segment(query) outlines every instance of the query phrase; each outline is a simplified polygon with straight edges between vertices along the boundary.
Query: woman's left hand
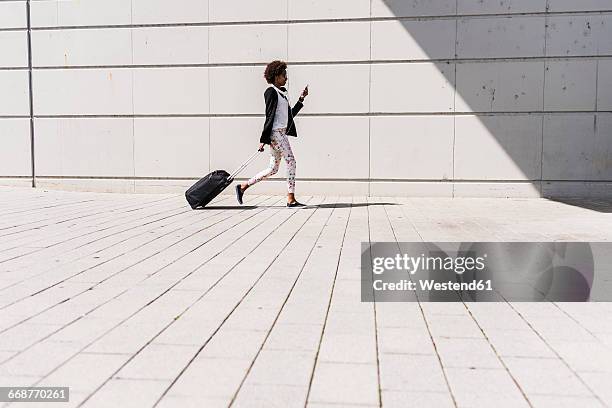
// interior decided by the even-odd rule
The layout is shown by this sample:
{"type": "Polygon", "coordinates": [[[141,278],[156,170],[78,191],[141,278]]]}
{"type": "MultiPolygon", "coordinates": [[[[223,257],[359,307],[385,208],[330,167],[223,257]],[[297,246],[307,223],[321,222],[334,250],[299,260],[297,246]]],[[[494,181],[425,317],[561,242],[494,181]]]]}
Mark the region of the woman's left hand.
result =
{"type": "Polygon", "coordinates": [[[306,97],[308,94],[308,86],[306,86],[302,92],[301,96],[302,98],[302,99],[306,97]]]}

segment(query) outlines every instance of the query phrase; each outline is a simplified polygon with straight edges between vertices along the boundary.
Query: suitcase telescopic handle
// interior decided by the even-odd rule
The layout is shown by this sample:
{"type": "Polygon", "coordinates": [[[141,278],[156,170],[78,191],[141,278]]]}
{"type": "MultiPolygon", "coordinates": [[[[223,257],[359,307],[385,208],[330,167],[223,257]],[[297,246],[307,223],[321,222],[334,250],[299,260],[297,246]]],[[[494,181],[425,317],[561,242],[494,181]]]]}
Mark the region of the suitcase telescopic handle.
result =
{"type": "Polygon", "coordinates": [[[238,167],[229,177],[231,179],[233,179],[236,175],[247,167],[253,159],[257,156],[260,151],[256,151],[253,155],[238,167]]]}

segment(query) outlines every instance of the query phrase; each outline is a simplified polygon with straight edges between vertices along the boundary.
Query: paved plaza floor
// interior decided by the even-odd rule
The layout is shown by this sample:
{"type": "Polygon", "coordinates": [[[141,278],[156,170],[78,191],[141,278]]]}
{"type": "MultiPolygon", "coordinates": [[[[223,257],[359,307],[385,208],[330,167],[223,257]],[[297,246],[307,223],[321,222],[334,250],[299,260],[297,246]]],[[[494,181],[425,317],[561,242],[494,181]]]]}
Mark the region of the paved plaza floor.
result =
{"type": "Polygon", "coordinates": [[[612,407],[612,303],[368,303],[360,301],[360,242],[373,241],[607,241],[612,239],[612,200],[584,200],[298,196],[309,208],[287,209],[284,196],[245,195],[245,205],[238,206],[233,195],[221,195],[204,210],[190,210],[182,194],[125,194],[57,191],[0,186],[0,386],[70,386],[70,402],[49,404],[12,403],[8,406],[163,407],[433,407],[612,407]]]}

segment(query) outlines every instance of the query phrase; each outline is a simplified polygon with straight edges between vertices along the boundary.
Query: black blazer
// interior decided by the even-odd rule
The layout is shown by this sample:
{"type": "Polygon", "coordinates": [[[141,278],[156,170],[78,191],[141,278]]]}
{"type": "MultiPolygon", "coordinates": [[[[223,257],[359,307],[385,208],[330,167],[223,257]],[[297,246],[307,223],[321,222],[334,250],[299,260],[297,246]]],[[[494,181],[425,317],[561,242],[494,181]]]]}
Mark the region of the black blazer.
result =
{"type": "MultiPolygon", "coordinates": [[[[281,97],[274,87],[275,86],[269,86],[264,93],[266,118],[260,139],[260,143],[271,144],[271,133],[279,97],[281,97]]],[[[292,109],[289,105],[288,113],[287,134],[293,136],[297,137],[297,131],[293,119],[294,116],[296,116],[303,106],[303,103],[298,100],[292,109]]],[[[279,88],[284,91],[284,88],[279,88]]]]}

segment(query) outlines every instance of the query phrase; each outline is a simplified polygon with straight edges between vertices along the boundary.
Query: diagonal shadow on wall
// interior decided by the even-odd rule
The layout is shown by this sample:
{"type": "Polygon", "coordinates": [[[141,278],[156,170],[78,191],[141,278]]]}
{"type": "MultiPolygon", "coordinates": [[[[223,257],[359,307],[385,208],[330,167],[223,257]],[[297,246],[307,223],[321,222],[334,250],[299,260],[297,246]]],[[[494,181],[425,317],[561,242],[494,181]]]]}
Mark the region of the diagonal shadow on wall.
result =
{"type": "MultiPolygon", "coordinates": [[[[539,0],[512,11],[512,2],[491,2],[452,0],[382,0],[395,19],[373,22],[372,39],[374,46],[378,40],[377,25],[400,25],[405,32],[394,46],[400,59],[404,57],[406,78],[398,78],[392,86],[409,95],[417,87],[427,105],[432,105],[431,96],[440,97],[440,102],[424,114],[454,114],[455,125],[453,143],[453,179],[457,181],[456,188],[471,188],[477,182],[505,181],[498,189],[515,188],[531,196],[539,193],[546,197],[573,194],[558,182],[573,181],[577,196],[591,194],[580,186],[585,181],[612,181],[612,121],[608,113],[595,114],[597,58],[543,59],[544,55],[563,57],[558,47],[567,55],[581,55],[575,49],[587,41],[597,41],[598,32],[589,28],[598,22],[605,23],[601,15],[578,16],[573,22],[570,15],[557,21],[544,14],[526,15],[476,16],[483,13],[546,12],[546,0],[539,0]],[[439,73],[440,81],[423,81],[423,85],[407,77],[428,71],[425,65],[439,73]],[[566,36],[575,32],[555,26],[563,23],[584,24],[586,29],[578,31],[583,38],[566,36]],[[585,101],[576,99],[574,95],[585,95],[577,89],[592,90],[585,101]],[[454,95],[450,105],[446,102],[448,95],[443,81],[454,95]],[[552,46],[547,51],[546,39],[552,46]]],[[[410,129],[405,129],[405,137],[410,137],[410,129]]],[[[375,52],[372,58],[375,62],[378,58],[375,52]]],[[[492,183],[486,189],[496,189],[492,183]]]]}

